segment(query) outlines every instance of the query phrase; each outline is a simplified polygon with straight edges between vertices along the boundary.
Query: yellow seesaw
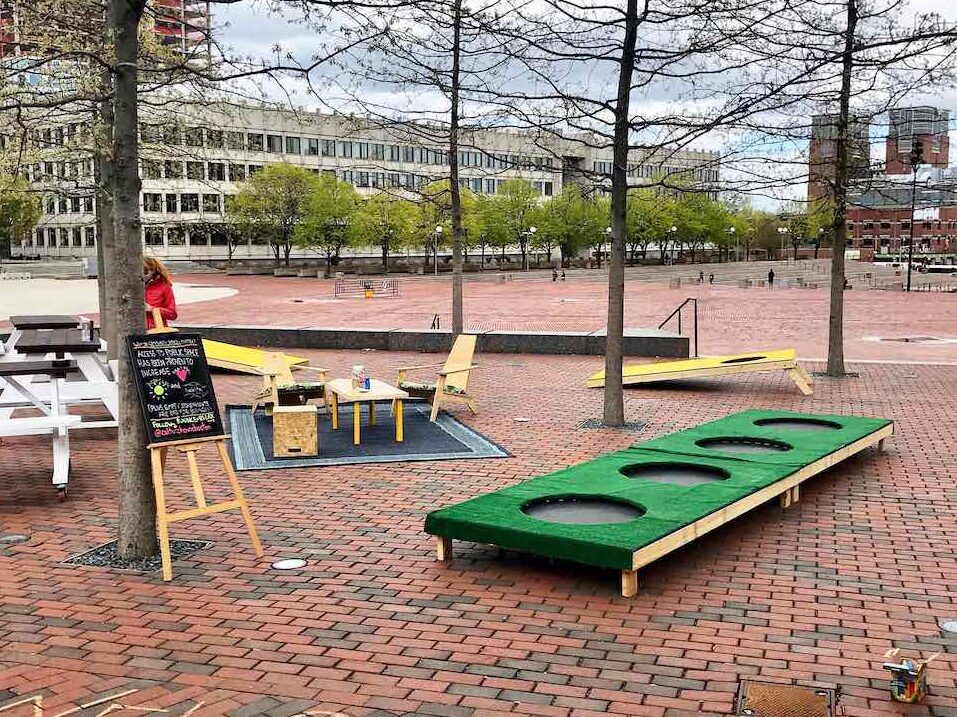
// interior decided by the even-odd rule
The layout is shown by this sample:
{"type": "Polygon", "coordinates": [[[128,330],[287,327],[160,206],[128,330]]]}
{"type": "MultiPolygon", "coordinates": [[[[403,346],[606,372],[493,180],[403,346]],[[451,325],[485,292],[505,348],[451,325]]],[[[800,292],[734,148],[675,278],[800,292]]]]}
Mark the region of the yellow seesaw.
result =
{"type": "MultiPolygon", "coordinates": [[[[208,365],[227,370],[258,375],[264,375],[264,368],[272,353],[267,351],[220,342],[207,339],[203,339],[204,351],[208,365]]],[[[153,309],[154,328],[147,333],[158,333],[177,332],[177,329],[166,324],[159,309],[153,309]]],[[[307,363],[309,359],[285,354],[283,355],[291,368],[307,363]]]]}
{"type": "MultiPolygon", "coordinates": [[[[784,370],[805,396],[813,393],[812,380],[808,373],[797,363],[795,349],[764,352],[643,364],[624,365],[623,370],[623,384],[625,385],[682,379],[764,372],[784,370]]],[[[587,378],[587,386],[592,388],[605,386],[605,371],[600,371],[587,378]]]]}

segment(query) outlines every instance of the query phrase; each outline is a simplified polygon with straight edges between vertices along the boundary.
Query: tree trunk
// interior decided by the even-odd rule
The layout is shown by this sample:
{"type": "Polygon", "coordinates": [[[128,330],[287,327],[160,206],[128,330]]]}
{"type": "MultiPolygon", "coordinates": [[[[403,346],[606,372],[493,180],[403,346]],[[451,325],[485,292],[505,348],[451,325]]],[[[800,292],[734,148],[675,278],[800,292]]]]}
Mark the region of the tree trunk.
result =
{"type": "Polygon", "coordinates": [[[635,60],[635,50],[639,20],[636,0],[627,0],[624,18],[624,35],[619,68],[619,77],[616,102],[613,147],[614,162],[612,176],[611,217],[611,248],[609,262],[608,299],[603,419],[606,426],[621,426],[624,422],[623,388],[622,381],[623,355],[624,277],[624,257],[626,226],[630,99],[635,60]]]}
{"type": "Polygon", "coordinates": [[[452,253],[452,334],[458,335],[464,332],[462,264],[462,227],[461,196],[459,183],[458,150],[461,35],[462,13],[462,0],[453,0],[453,28],[451,79],[451,97],[449,147],[451,204],[452,253]]]}
{"type": "Polygon", "coordinates": [[[111,0],[116,60],[113,139],[114,143],[114,244],[112,261],[106,259],[113,272],[108,280],[116,286],[117,304],[115,318],[119,358],[119,427],[118,436],[119,512],[117,538],[117,551],[123,558],[141,558],[157,553],[155,522],[156,512],[146,442],[146,434],[133,379],[126,343],[128,335],[145,333],[145,309],[142,276],[142,244],[139,205],[137,76],[138,30],[146,0],[111,0]]]}
{"type": "Polygon", "coordinates": [[[383,272],[388,274],[389,243],[388,241],[384,241],[381,246],[381,252],[383,272]]]}
{"type": "Polygon", "coordinates": [[[857,0],[846,0],[846,25],[837,131],[835,180],[833,196],[834,202],[832,268],[831,273],[827,376],[840,377],[845,376],[843,332],[846,225],[846,210],[849,170],[848,163],[851,83],[854,64],[854,44],[858,19],[857,0]]]}

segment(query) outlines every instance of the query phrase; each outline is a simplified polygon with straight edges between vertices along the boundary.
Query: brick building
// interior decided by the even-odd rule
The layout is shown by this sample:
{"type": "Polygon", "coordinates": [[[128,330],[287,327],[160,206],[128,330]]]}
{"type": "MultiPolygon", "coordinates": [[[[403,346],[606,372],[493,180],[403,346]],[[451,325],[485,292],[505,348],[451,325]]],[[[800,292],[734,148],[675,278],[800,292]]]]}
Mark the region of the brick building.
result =
{"type": "MultiPolygon", "coordinates": [[[[910,242],[912,204],[914,212],[914,248],[917,255],[957,252],[957,168],[949,168],[949,110],[928,107],[893,109],[889,114],[888,134],[884,142],[884,167],[869,163],[870,147],[868,121],[858,116],[852,120],[851,179],[848,200],[848,234],[852,247],[877,254],[890,255],[906,252],[910,242]],[[916,142],[922,150],[922,161],[915,174],[911,167],[911,154],[916,142]]],[[[820,115],[813,118],[809,160],[808,201],[825,200],[830,195],[834,172],[836,128],[833,115],[820,115]]]]}

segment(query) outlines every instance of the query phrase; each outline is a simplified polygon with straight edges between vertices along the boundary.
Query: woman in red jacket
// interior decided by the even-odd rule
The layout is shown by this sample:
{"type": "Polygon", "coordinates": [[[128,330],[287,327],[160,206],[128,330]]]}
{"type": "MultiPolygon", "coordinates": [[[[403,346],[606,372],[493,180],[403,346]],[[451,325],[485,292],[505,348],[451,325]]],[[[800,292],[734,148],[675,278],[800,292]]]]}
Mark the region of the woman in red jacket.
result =
{"type": "Polygon", "coordinates": [[[143,257],[143,278],[145,285],[146,319],[148,330],[156,327],[153,317],[153,310],[158,308],[165,324],[177,318],[177,311],[172,286],[172,278],[169,269],[157,259],[152,257],[143,257]]]}

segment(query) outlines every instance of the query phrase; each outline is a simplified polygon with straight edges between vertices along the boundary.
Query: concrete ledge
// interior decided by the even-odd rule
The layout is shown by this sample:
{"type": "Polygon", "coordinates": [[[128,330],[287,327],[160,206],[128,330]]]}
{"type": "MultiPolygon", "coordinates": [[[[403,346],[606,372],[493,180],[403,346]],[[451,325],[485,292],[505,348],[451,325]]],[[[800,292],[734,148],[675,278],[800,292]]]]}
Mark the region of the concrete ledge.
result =
{"type": "MultiPolygon", "coordinates": [[[[315,327],[230,326],[222,325],[179,325],[180,330],[197,332],[209,339],[242,345],[291,349],[300,348],[327,349],[366,349],[446,353],[452,345],[452,332],[444,331],[389,328],[335,329],[315,327]]],[[[605,350],[605,330],[594,332],[523,332],[496,331],[478,332],[477,352],[482,353],[504,353],[554,355],[603,355],[605,350]]],[[[690,343],[687,337],[656,329],[627,329],[624,336],[623,355],[631,357],[689,358],[690,343]]]]}
{"type": "MultiPolygon", "coordinates": [[[[690,354],[690,338],[659,329],[625,329],[623,333],[623,343],[622,352],[624,356],[644,357],[651,356],[666,358],[688,358],[690,354]]],[[[603,329],[588,335],[586,346],[586,353],[590,355],[605,355],[607,330],[603,329]]]]}

